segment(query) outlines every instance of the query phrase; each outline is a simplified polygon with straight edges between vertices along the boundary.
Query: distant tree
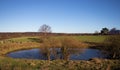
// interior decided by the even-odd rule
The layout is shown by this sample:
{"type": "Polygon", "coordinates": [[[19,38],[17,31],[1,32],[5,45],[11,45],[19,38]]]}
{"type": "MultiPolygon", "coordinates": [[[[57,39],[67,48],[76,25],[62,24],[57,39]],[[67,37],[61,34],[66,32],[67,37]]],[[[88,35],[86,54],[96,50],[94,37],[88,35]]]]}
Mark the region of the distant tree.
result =
{"type": "Polygon", "coordinates": [[[108,32],[111,34],[120,34],[120,30],[116,29],[117,28],[113,28],[108,32]]]}
{"type": "Polygon", "coordinates": [[[109,33],[109,29],[105,27],[106,28],[102,28],[101,33],[102,34],[108,34],[109,33]]]}
{"type": "Polygon", "coordinates": [[[113,28],[109,31],[116,31],[116,28],[113,28]]]}
{"type": "Polygon", "coordinates": [[[112,28],[109,32],[111,34],[115,34],[116,32],[116,28],[112,28]]]}
{"type": "Polygon", "coordinates": [[[47,33],[51,33],[52,31],[50,26],[45,24],[44,23],[41,27],[40,25],[40,29],[38,31],[43,33],[45,36],[47,33]]]}

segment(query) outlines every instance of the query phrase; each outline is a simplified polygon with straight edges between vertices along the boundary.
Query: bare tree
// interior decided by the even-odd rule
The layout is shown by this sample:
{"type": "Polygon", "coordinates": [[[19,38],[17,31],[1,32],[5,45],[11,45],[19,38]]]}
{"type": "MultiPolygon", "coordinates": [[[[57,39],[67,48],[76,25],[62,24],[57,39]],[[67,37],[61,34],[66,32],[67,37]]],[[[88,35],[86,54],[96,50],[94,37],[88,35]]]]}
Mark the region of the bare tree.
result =
{"type": "Polygon", "coordinates": [[[44,33],[46,36],[47,33],[51,33],[52,31],[50,26],[45,24],[44,23],[41,27],[40,25],[40,29],[37,31],[44,33]]]}
{"type": "Polygon", "coordinates": [[[51,51],[50,48],[51,46],[50,41],[50,37],[47,36],[47,34],[52,32],[51,29],[52,28],[48,25],[44,24],[41,26],[40,25],[40,29],[38,31],[43,33],[43,37],[42,35],[41,39],[43,43],[42,46],[43,44],[43,48],[41,48],[41,52],[46,56],[47,56],[47,58],[50,62],[50,55],[51,51]]]}

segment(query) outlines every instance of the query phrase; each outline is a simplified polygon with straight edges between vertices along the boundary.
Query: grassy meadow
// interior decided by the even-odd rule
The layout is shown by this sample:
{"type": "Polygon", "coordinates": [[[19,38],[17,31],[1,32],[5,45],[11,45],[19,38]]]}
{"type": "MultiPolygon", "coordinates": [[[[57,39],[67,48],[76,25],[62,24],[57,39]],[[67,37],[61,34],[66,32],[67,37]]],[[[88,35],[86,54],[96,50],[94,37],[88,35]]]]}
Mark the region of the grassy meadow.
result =
{"type": "MultiPolygon", "coordinates": [[[[17,37],[19,38],[14,38],[2,40],[0,42],[0,48],[1,46],[0,51],[0,55],[3,54],[5,54],[12,51],[17,50],[24,49],[33,48],[37,48],[41,47],[41,44],[40,39],[42,38],[38,37],[17,37]]],[[[94,43],[99,43],[103,42],[106,36],[70,36],[68,37],[73,37],[83,43],[84,43],[88,44],[89,42],[94,43]]],[[[66,36],[56,36],[56,38],[60,39],[66,36]]],[[[88,46],[89,48],[89,45],[88,46]]]]}
{"type": "MultiPolygon", "coordinates": [[[[33,48],[38,48],[42,47],[42,45],[41,38],[39,37],[17,37],[19,38],[14,38],[2,40],[0,40],[0,70],[111,70],[109,69],[113,70],[118,69],[120,68],[120,62],[119,60],[115,60],[103,59],[94,58],[88,61],[82,60],[74,60],[76,61],[71,60],[67,61],[63,60],[51,60],[53,61],[41,60],[25,59],[14,59],[6,56],[5,54],[6,54],[13,51],[17,50],[33,48]]],[[[97,42],[98,43],[102,43],[105,39],[107,36],[102,35],[96,36],[89,35],[91,36],[67,36],[69,37],[73,37],[78,40],[82,43],[87,44],[88,49],[91,44],[89,43],[94,43],[95,46],[97,42]]],[[[55,36],[55,38],[60,39],[64,37],[65,36],[55,36]]],[[[53,35],[52,37],[54,37],[53,35]]]]}
{"type": "Polygon", "coordinates": [[[103,42],[107,36],[100,35],[98,36],[75,36],[77,39],[83,42],[88,42],[99,43],[103,42]]]}

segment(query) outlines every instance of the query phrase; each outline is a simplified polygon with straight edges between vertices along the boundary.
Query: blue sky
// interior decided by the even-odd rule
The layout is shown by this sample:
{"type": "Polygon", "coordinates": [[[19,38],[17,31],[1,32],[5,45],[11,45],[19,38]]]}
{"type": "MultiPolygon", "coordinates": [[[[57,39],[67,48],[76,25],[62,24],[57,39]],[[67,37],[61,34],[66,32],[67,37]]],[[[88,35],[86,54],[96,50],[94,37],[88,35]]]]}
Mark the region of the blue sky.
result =
{"type": "Polygon", "coordinates": [[[98,31],[102,29],[104,27],[106,27],[110,29],[114,27],[118,29],[120,29],[120,0],[0,0],[0,32],[37,32],[41,25],[46,24],[50,26],[51,26],[53,32],[57,32],[72,33],[93,33],[97,30],[98,31]]]}

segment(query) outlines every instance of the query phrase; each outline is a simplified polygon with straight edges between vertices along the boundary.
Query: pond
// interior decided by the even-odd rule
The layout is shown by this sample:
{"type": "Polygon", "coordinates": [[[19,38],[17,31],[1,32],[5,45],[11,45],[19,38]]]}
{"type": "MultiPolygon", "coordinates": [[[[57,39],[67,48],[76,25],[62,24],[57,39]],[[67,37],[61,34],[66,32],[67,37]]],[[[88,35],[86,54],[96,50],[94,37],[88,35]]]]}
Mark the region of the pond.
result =
{"type": "MultiPolygon", "coordinates": [[[[89,60],[89,59],[97,57],[98,58],[105,58],[105,56],[100,50],[96,49],[91,49],[89,48],[85,49],[81,49],[75,48],[77,49],[70,48],[72,49],[67,50],[67,52],[64,51],[64,53],[61,52],[61,48],[55,48],[54,50],[58,51],[56,52],[57,56],[57,58],[55,56],[53,52],[53,47],[52,49],[51,47],[50,49],[51,52],[50,53],[50,58],[51,60],[58,59],[58,58],[61,59],[62,59],[63,55],[68,56],[69,54],[69,59],[72,60],[89,60]]],[[[7,54],[8,57],[17,58],[23,58],[32,59],[36,59],[47,60],[47,57],[45,57],[45,52],[43,55],[43,49],[38,48],[40,49],[37,48],[35,49],[21,50],[12,52],[7,54]]]]}

